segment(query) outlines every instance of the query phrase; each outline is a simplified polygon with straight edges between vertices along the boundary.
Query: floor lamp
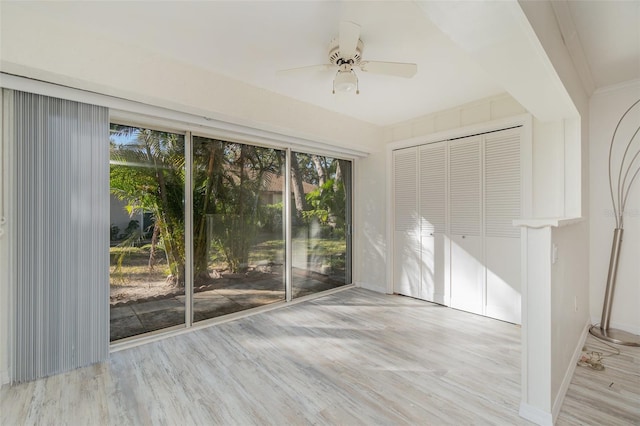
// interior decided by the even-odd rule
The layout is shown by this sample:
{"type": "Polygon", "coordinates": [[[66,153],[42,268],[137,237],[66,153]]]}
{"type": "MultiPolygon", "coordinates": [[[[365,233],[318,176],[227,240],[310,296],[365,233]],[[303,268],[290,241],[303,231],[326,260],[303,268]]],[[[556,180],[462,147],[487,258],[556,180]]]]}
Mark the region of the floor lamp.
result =
{"type": "Polygon", "coordinates": [[[640,131],[640,127],[637,128],[627,143],[619,165],[616,189],[614,194],[612,174],[612,154],[617,131],[625,118],[640,101],[639,99],[627,109],[618,122],[612,136],[609,152],[609,183],[616,225],[614,232],[604,300],[601,321],[599,325],[595,325],[590,328],[590,333],[596,337],[617,344],[631,346],[640,346],[640,336],[621,330],[614,329],[609,327],[611,313],[622,241],[624,226],[624,210],[630,193],[630,189],[640,173],[640,147],[635,154],[629,152],[633,141],[640,131]]]}

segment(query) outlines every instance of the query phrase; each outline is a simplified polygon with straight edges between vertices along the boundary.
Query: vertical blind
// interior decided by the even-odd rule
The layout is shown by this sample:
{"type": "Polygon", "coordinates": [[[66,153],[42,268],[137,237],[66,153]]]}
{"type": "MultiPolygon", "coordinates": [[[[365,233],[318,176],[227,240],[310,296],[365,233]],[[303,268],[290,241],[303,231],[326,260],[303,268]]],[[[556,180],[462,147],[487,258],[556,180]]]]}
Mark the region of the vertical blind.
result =
{"type": "Polygon", "coordinates": [[[13,122],[11,140],[15,151],[16,220],[16,273],[13,291],[15,320],[13,326],[12,381],[19,382],[31,380],[105,360],[109,349],[109,263],[109,117],[107,108],[16,91],[8,91],[13,122]]]}

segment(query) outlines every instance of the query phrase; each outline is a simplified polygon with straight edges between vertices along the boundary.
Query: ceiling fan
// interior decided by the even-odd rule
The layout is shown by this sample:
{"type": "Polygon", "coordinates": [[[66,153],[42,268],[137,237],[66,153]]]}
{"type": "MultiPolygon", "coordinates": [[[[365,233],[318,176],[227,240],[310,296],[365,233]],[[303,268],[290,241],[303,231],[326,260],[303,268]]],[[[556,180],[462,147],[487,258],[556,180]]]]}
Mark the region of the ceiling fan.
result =
{"type": "Polygon", "coordinates": [[[329,63],[309,66],[278,71],[278,74],[311,70],[337,70],[333,83],[333,92],[354,92],[359,95],[358,78],[353,68],[358,68],[364,72],[408,78],[413,77],[417,71],[417,64],[407,63],[372,61],[362,61],[362,53],[364,45],[360,38],[360,26],[352,22],[344,21],[340,23],[339,36],[330,42],[328,53],[329,63]]]}

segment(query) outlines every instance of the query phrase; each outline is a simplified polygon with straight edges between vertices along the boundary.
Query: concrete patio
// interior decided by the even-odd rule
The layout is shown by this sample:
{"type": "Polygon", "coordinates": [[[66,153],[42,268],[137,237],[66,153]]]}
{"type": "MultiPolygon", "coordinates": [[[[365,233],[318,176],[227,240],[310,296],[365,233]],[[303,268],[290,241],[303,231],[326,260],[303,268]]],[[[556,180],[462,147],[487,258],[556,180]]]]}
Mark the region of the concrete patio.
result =
{"type": "MultiPolygon", "coordinates": [[[[195,322],[216,317],[284,300],[285,296],[284,285],[281,275],[273,274],[265,274],[263,279],[246,281],[240,279],[233,283],[227,283],[224,287],[195,292],[193,298],[193,317],[195,322]]],[[[185,323],[185,295],[175,295],[166,298],[145,300],[112,306],[110,310],[110,340],[113,341],[185,323]]],[[[314,274],[294,273],[293,298],[326,290],[344,285],[344,283],[314,274]]]]}

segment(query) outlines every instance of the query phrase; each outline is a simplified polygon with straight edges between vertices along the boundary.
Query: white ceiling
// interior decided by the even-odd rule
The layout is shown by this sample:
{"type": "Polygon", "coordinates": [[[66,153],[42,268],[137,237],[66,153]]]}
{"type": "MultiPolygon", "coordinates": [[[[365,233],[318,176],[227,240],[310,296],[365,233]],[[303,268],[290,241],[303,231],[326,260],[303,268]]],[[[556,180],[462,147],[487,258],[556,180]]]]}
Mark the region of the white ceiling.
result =
{"type": "MultiPolygon", "coordinates": [[[[412,1],[216,1],[60,2],[20,2],[20,6],[59,22],[81,34],[87,33],[125,43],[278,93],[377,125],[389,125],[503,92],[498,83],[430,21],[423,10],[412,1]],[[349,20],[361,25],[365,60],[413,62],[418,64],[418,74],[411,79],[375,75],[359,72],[360,94],[331,94],[333,73],[329,71],[316,71],[277,76],[277,70],[327,63],[327,43],[337,35],[340,20],[349,20]]],[[[640,2],[575,1],[567,3],[595,86],[600,87],[640,77],[640,2]]],[[[113,59],[127,66],[127,59],[112,51],[113,59]]]]}
{"type": "Polygon", "coordinates": [[[640,1],[571,1],[567,2],[592,78],[596,88],[608,86],[640,78],[640,1]]]}
{"type": "MultiPolygon", "coordinates": [[[[207,1],[203,2],[86,2],[82,3],[44,2],[32,6],[35,12],[64,22],[65,26],[127,43],[234,78],[259,87],[378,125],[387,125],[496,94],[504,91],[430,22],[416,3],[405,1],[347,2],[325,1],[207,1]],[[277,70],[327,63],[327,48],[331,39],[337,35],[340,20],[349,20],[361,24],[364,60],[411,62],[418,64],[418,73],[412,80],[358,72],[360,94],[332,94],[333,71],[315,71],[276,76],[277,70]]],[[[126,59],[114,54],[114,59],[126,65],[126,59]]]]}

